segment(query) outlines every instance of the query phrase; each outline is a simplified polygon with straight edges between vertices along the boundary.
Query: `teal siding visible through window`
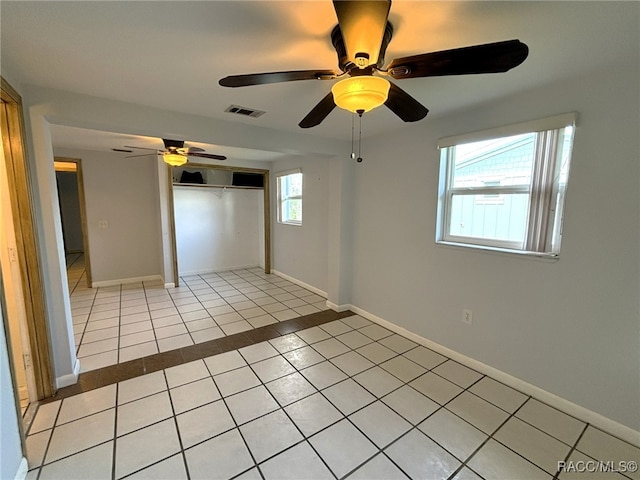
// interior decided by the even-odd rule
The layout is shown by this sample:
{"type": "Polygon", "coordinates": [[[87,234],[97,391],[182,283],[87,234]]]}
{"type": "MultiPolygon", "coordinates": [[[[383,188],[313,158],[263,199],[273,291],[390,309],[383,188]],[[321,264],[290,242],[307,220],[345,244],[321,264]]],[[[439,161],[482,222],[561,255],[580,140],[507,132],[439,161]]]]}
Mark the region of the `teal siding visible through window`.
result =
{"type": "Polygon", "coordinates": [[[438,217],[437,242],[460,245],[556,255],[559,253],[564,203],[573,138],[574,126],[570,124],[563,127],[499,137],[492,135],[485,139],[478,138],[465,142],[464,138],[450,143],[441,149],[441,167],[438,217]]]}

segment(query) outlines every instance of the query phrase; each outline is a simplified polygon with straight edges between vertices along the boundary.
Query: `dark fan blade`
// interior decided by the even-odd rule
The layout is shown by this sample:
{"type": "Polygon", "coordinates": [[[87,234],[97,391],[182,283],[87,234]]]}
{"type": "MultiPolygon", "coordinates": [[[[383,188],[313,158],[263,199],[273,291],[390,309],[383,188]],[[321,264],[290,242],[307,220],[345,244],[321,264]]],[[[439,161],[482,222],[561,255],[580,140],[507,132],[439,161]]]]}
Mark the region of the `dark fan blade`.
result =
{"type": "Polygon", "coordinates": [[[391,0],[333,0],[334,6],[346,48],[348,59],[359,67],[365,67],[369,64],[373,65],[377,63],[391,5],[391,0]],[[368,54],[368,63],[361,65],[355,60],[360,53],[368,54]]]}
{"type": "Polygon", "coordinates": [[[241,87],[253,85],[258,85],[285,82],[304,80],[325,79],[334,79],[339,74],[331,70],[302,70],[300,71],[293,71],[275,72],[251,74],[227,76],[219,81],[219,85],[227,87],[241,87]]]}
{"type": "Polygon", "coordinates": [[[148,153],[144,154],[130,155],[124,157],[126,158],[134,158],[139,157],[152,155],[157,154],[157,150],[156,149],[156,153],[148,153]]]}
{"type": "Polygon", "coordinates": [[[225,156],[212,154],[204,153],[199,153],[195,152],[197,153],[188,153],[188,156],[207,158],[217,160],[225,160],[228,158],[225,156]]]}
{"type": "Polygon", "coordinates": [[[428,114],[428,109],[421,104],[407,93],[396,85],[390,82],[390,88],[387,100],[385,103],[386,106],[405,122],[414,122],[422,119],[428,114]]]}
{"type": "Polygon", "coordinates": [[[330,91],[329,94],[322,99],[307,115],[298,125],[302,128],[310,128],[318,125],[328,116],[335,107],[333,95],[330,91]]]}
{"type": "Polygon", "coordinates": [[[395,59],[391,63],[387,69],[390,75],[396,79],[438,76],[475,74],[505,72],[519,65],[528,57],[528,46],[518,40],[507,41],[448,50],[395,59]]]}
{"type": "Polygon", "coordinates": [[[157,151],[157,149],[155,148],[140,147],[134,146],[125,146],[127,145],[123,146],[126,148],[139,149],[152,150],[157,151]]]}
{"type": "Polygon", "coordinates": [[[189,148],[184,148],[184,153],[190,154],[191,155],[195,153],[205,152],[205,150],[201,148],[197,147],[187,147],[189,148]]]}

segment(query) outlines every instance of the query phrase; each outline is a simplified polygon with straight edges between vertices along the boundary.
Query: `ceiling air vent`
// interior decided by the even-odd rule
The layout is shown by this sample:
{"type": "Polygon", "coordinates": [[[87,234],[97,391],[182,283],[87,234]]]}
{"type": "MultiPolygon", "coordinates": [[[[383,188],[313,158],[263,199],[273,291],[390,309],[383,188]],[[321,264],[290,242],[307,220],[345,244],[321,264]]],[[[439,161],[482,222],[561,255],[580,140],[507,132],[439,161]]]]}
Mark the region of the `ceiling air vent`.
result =
{"type": "Polygon", "coordinates": [[[245,107],[235,105],[231,105],[224,111],[227,112],[250,117],[256,118],[266,113],[263,111],[252,109],[245,107]]]}

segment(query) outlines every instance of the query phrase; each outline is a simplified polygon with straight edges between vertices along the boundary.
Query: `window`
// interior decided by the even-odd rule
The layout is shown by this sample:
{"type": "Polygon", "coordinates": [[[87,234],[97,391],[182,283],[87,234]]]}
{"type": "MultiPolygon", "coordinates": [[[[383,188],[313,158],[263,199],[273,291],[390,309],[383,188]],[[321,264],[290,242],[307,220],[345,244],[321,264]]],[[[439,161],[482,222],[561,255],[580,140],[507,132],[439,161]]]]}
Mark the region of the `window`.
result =
{"type": "Polygon", "coordinates": [[[296,170],[282,173],[277,176],[278,215],[278,222],[283,224],[302,225],[302,194],[303,176],[300,170],[296,170]]]}
{"type": "Polygon", "coordinates": [[[575,114],[571,113],[540,120],[477,133],[441,139],[439,145],[441,156],[437,235],[436,242],[459,245],[554,256],[559,253],[562,230],[563,209],[574,132],[575,114]]]}

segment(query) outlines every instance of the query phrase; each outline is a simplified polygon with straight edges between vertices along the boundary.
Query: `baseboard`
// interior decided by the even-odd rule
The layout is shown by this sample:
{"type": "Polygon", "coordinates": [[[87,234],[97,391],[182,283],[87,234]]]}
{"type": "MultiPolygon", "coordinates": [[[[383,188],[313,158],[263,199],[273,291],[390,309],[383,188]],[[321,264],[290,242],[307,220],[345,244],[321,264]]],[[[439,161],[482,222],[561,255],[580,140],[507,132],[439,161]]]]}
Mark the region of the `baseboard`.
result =
{"type": "Polygon", "coordinates": [[[25,480],[28,473],[28,462],[26,458],[22,456],[22,459],[18,469],[15,476],[15,480],[25,480]]]}
{"type": "Polygon", "coordinates": [[[326,298],[328,293],[320,289],[297,279],[288,275],[273,269],[272,268],[272,273],[277,275],[308,290],[309,290],[318,295],[322,296],[326,298]]]}
{"type": "Polygon", "coordinates": [[[77,383],[78,377],[80,373],[80,359],[76,359],[73,370],[74,373],[61,376],[62,377],[57,377],[55,382],[57,389],[63,388],[77,383]]]}
{"type": "Polygon", "coordinates": [[[352,307],[350,304],[340,305],[334,303],[327,300],[326,305],[331,309],[338,312],[343,312],[348,310],[352,307]]]}
{"type": "Polygon", "coordinates": [[[158,275],[148,275],[150,276],[131,277],[122,279],[118,279],[99,281],[92,281],[92,286],[93,288],[114,286],[141,282],[158,281],[163,282],[162,276],[158,275]]]}
{"type": "Polygon", "coordinates": [[[172,283],[164,283],[164,288],[166,289],[171,288],[175,288],[175,283],[171,282],[172,283]]]}
{"type": "Polygon", "coordinates": [[[580,420],[588,423],[608,433],[634,445],[640,446],[640,432],[618,422],[529,383],[500,370],[457,352],[421,336],[358,307],[351,305],[339,306],[346,307],[343,311],[349,309],[355,313],[415,342],[426,347],[517,390],[580,420]]]}

